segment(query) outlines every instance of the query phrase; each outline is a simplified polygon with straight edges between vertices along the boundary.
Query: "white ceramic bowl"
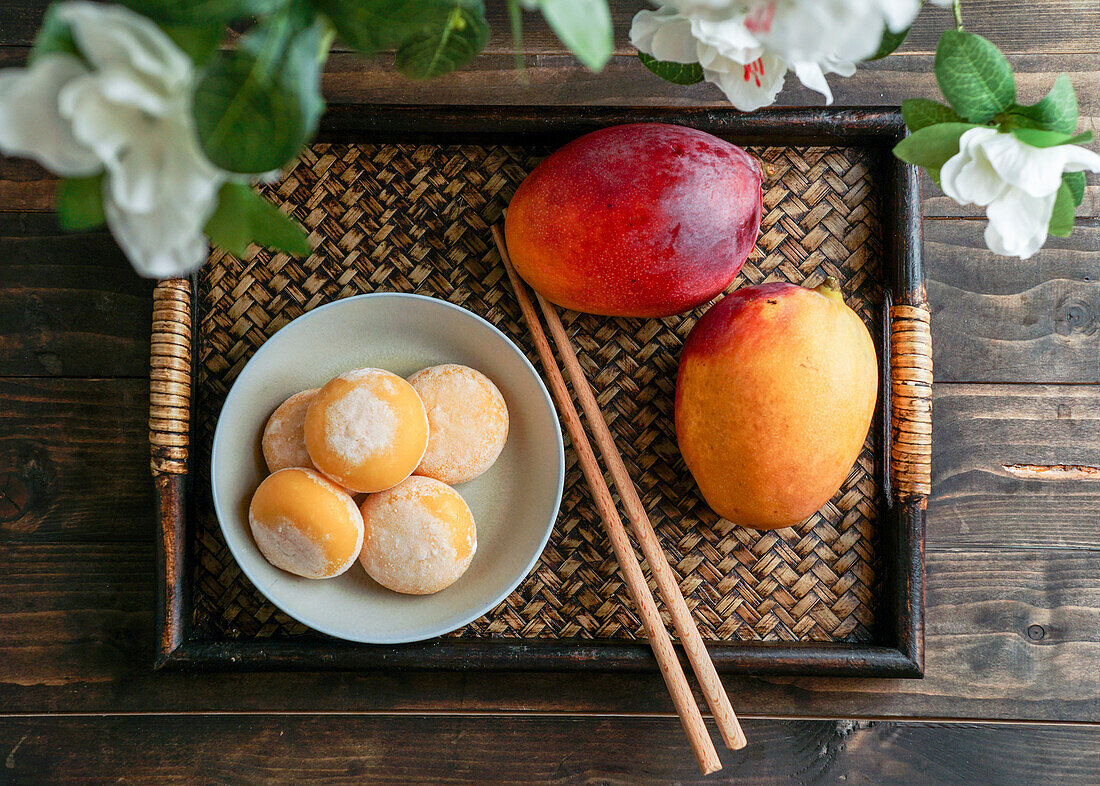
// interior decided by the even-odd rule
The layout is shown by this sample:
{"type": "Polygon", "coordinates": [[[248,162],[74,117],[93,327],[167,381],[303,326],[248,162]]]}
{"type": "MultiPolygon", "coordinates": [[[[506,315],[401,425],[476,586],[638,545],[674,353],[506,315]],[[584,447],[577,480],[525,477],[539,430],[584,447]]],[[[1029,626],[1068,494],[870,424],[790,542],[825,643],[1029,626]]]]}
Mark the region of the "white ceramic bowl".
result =
{"type": "Polygon", "coordinates": [[[474,314],[446,301],[411,294],[377,293],[347,298],[316,308],[283,327],[256,352],[235,381],[220,414],[213,443],[211,475],[214,506],[228,546],[245,574],[270,601],[298,621],[323,633],[357,642],[394,644],[424,640],[454,630],[486,613],[506,597],[529,573],[544,548],[555,522],[562,494],[565,462],[560,428],[551,399],[538,374],[517,347],[494,326],[474,314]],[[411,596],[394,593],[373,582],[358,563],[339,578],[309,581],[269,565],[257,548],[249,530],[247,513],[251,496],[267,472],[259,445],[266,419],[283,400],[301,390],[320,386],[337,373],[360,367],[380,367],[406,377],[420,368],[446,362],[468,365],[485,373],[500,388],[509,409],[510,429],[505,448],[495,465],[480,477],[456,487],[471,508],[477,527],[478,546],[470,568],[454,585],[434,595],[411,596]]]}

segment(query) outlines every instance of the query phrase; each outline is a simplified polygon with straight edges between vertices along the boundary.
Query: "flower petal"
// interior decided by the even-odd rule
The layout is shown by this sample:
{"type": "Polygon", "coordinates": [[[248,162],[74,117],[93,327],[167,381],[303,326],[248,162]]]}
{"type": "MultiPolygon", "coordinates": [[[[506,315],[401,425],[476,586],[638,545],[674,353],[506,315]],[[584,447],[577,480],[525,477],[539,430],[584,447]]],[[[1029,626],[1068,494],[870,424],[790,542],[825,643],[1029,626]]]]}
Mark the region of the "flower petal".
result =
{"type": "Polygon", "coordinates": [[[1100,155],[1093,151],[1079,146],[1069,145],[1063,145],[1052,148],[1063,153],[1062,172],[1072,172],[1088,170],[1095,173],[1100,172],[1100,155]]]}
{"type": "Polygon", "coordinates": [[[640,10],[634,17],[630,32],[631,43],[638,49],[662,61],[682,63],[697,63],[696,40],[692,35],[690,22],[687,18],[674,13],[669,9],[662,8],[656,11],[640,10]]]}
{"type": "Polygon", "coordinates": [[[1003,195],[989,204],[986,211],[989,221],[985,234],[986,244],[997,254],[1027,259],[1039,250],[1046,241],[1056,195],[1033,197],[1018,189],[1008,188],[1003,195]]]}
{"type": "Polygon", "coordinates": [[[58,19],[69,24],[79,49],[86,59],[96,68],[115,66],[138,71],[165,89],[171,90],[190,82],[193,66],[187,55],[150,19],[122,6],[85,2],[63,2],[56,6],[58,19]]]}
{"type": "Polygon", "coordinates": [[[1038,148],[1030,146],[1008,133],[995,133],[981,142],[981,146],[991,165],[1005,181],[1033,196],[1045,196],[1055,193],[1059,188],[1067,155],[1062,146],[1047,148],[1038,148]]]}
{"type": "Polygon", "coordinates": [[[787,69],[785,63],[769,55],[765,55],[753,63],[744,65],[718,55],[711,50],[711,56],[701,61],[706,81],[716,84],[735,108],[748,112],[773,103],[782,88],[787,69]]]}
{"type": "Polygon", "coordinates": [[[816,63],[801,62],[792,64],[797,77],[805,87],[820,93],[825,96],[827,105],[831,105],[833,101],[833,95],[821,67],[816,63]]]}
{"type": "Polygon", "coordinates": [[[208,256],[209,244],[202,230],[215,206],[213,201],[204,206],[163,203],[151,211],[138,213],[126,210],[114,200],[109,189],[105,189],[104,207],[108,225],[121,248],[137,272],[145,277],[164,278],[186,275],[201,266],[208,256]]]}
{"type": "Polygon", "coordinates": [[[59,91],[72,80],[86,73],[86,68],[74,56],[57,53],[43,56],[28,68],[0,70],[0,149],[6,154],[32,157],[52,172],[63,177],[88,176],[100,170],[101,166],[95,154],[74,137],[71,123],[59,113],[59,91]]]}
{"type": "Polygon", "coordinates": [[[920,7],[921,0],[880,0],[879,5],[883,13],[887,27],[893,32],[898,33],[908,28],[916,17],[920,7]]]}
{"type": "Polygon", "coordinates": [[[996,135],[996,130],[984,128],[973,128],[964,133],[960,139],[960,151],[946,161],[941,169],[940,176],[941,187],[945,194],[962,205],[970,204],[987,205],[996,198],[1007,188],[1006,184],[990,164],[984,153],[981,143],[991,134],[996,135]]]}
{"type": "MultiPolygon", "coordinates": [[[[112,102],[105,94],[103,82],[98,74],[87,74],[72,81],[62,92],[60,98],[61,112],[72,119],[73,135],[93,151],[110,172],[118,172],[123,158],[132,148],[137,140],[147,140],[156,134],[158,119],[134,107],[112,102]]],[[[141,209],[149,203],[151,185],[142,192],[128,188],[119,191],[120,182],[114,178],[115,198],[127,205],[128,209],[141,209]]]]}
{"type": "Polygon", "coordinates": [[[752,63],[762,56],[764,50],[759,41],[745,26],[744,14],[737,14],[725,18],[712,20],[704,18],[691,18],[690,22],[692,33],[700,43],[700,49],[706,47],[714,50],[717,54],[742,64],[752,63]]]}

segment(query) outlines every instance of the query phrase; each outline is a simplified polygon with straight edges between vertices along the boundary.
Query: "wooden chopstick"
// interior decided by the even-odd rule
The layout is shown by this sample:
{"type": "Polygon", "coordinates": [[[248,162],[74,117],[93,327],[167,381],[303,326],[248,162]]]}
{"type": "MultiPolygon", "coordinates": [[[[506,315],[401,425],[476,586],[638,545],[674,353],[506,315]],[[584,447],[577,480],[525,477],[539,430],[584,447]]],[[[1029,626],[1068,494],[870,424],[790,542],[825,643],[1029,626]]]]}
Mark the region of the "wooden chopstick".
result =
{"type": "Polygon", "coordinates": [[[554,307],[536,292],[537,299],[595,440],[620,496],[633,532],[657,585],[659,593],[670,614],[676,631],[727,747],[734,750],[743,748],[747,741],[724,687],[707,650],[680,588],[678,580],[669,563],[628,470],[616,445],[566,332],[554,307]]]}
{"type": "Polygon", "coordinates": [[[649,589],[633,548],[566,386],[525,285],[512,267],[500,228],[494,225],[492,232],[549,382],[550,388],[592,494],[635,606],[639,613],[648,638],[702,774],[709,774],[721,770],[721,764],[671,640],[649,589]]]}

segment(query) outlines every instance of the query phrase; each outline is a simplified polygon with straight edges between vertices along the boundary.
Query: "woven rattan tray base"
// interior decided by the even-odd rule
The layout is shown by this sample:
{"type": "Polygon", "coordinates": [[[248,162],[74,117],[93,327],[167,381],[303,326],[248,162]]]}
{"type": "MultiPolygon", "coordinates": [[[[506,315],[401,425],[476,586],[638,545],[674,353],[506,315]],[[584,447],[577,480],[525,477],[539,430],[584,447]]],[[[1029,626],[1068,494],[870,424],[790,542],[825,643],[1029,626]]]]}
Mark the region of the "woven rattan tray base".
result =
{"type": "MultiPolygon", "coordinates": [[[[189,602],[193,636],[216,642],[306,642],[317,636],[269,604],[244,576],[223,541],[209,497],[210,446],[221,405],[234,379],[258,347],[289,320],[334,299],[372,291],[416,292],[457,303],[496,324],[539,365],[489,233],[520,181],[554,145],[441,139],[427,143],[349,142],[317,144],[307,150],[281,181],[262,189],[309,229],[317,251],[305,261],[257,249],[244,260],[216,251],[196,280],[192,447],[193,499],[189,602]]],[[[886,508],[884,431],[876,425],[842,488],[818,513],[797,528],[760,533],[723,522],[704,505],[679,454],[672,425],[674,381],[682,340],[705,309],[662,320],[612,319],[568,312],[563,315],[586,370],[705,639],[720,645],[741,642],[835,642],[856,645],[880,642],[894,624],[884,609],[883,514],[886,508]]],[[[829,274],[840,279],[847,302],[865,319],[884,356],[883,210],[889,187],[882,149],[858,144],[804,145],[748,146],[764,165],[764,218],[756,248],[732,287],[775,280],[817,285],[829,274]]],[[[536,568],[512,595],[480,619],[450,635],[458,640],[536,640],[644,643],[643,633],[569,444],[565,492],[555,531],[536,568]]]]}

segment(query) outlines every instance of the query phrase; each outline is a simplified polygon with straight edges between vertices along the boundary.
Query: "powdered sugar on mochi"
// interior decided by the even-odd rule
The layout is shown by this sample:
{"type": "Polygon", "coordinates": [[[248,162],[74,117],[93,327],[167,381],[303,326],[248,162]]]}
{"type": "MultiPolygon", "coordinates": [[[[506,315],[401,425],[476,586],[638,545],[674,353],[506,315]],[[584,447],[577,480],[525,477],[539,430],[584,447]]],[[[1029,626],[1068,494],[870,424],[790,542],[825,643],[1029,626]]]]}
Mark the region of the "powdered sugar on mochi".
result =
{"type": "Polygon", "coordinates": [[[370,498],[363,507],[366,534],[360,559],[367,573],[382,585],[399,592],[414,594],[430,594],[446,588],[463,574],[471,562],[477,546],[475,530],[472,526],[458,536],[463,538],[463,554],[461,558],[453,524],[434,515],[419,499],[425,490],[421,484],[435,483],[429,479],[418,479],[421,483],[408,483],[370,498]]]}
{"type": "Polygon", "coordinates": [[[295,467],[313,468],[313,464],[305,445],[304,436],[304,422],[308,408],[317,394],[318,389],[310,389],[293,395],[280,405],[271,416],[265,426],[262,439],[262,451],[270,472],[275,472],[281,469],[295,467]]]}
{"type": "MultiPolygon", "coordinates": [[[[368,458],[383,452],[393,444],[398,427],[398,417],[391,405],[379,398],[371,388],[360,386],[352,389],[326,410],[324,423],[325,441],[329,448],[343,460],[352,464],[357,464],[368,458]]],[[[392,388],[394,384],[391,380],[375,375],[373,383],[379,382],[392,388]]]]}
{"type": "Polygon", "coordinates": [[[335,569],[326,555],[323,545],[316,540],[309,537],[287,517],[281,517],[269,522],[260,522],[250,515],[250,524],[255,541],[264,557],[274,566],[295,574],[314,579],[326,578],[336,574],[342,566],[335,569]]]}
{"type": "Polygon", "coordinates": [[[493,383],[486,376],[472,368],[455,364],[445,364],[421,370],[407,379],[423,400],[430,425],[428,446],[416,473],[450,483],[461,483],[479,476],[494,463],[503,449],[508,433],[508,413],[503,397],[493,383]]]}

